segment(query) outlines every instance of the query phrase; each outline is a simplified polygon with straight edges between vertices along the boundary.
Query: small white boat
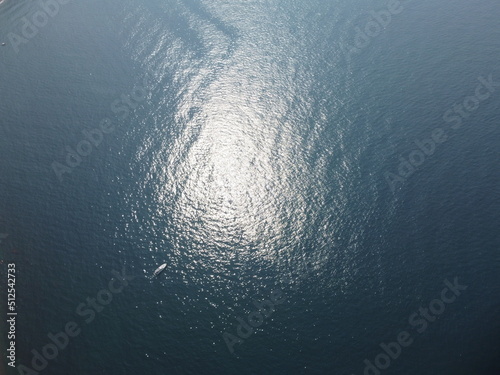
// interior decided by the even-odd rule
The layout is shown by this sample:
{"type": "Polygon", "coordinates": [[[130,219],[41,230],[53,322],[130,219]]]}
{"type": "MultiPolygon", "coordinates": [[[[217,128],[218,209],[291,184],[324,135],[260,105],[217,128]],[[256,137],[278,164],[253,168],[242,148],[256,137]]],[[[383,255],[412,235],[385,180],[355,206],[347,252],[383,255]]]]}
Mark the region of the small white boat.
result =
{"type": "Polygon", "coordinates": [[[168,264],[164,263],[155,270],[152,277],[151,278],[157,277],[158,275],[164,271],[167,266],[167,265],[168,264]]]}

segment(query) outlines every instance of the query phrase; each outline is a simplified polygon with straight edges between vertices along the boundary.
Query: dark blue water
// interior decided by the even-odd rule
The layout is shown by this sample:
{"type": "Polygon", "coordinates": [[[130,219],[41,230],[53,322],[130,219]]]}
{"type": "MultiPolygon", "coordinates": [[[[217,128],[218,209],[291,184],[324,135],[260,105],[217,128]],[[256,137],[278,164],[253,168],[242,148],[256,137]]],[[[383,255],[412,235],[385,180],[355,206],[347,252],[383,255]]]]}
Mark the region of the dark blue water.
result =
{"type": "MultiPolygon", "coordinates": [[[[397,2],[285,1],[73,1],[48,8],[39,2],[6,0],[0,10],[0,80],[0,235],[2,318],[5,322],[7,263],[16,263],[16,365],[25,367],[14,371],[2,354],[2,374],[206,374],[339,374],[500,375],[499,174],[500,76],[500,4],[491,0],[439,2],[429,0],[397,2]],[[39,359],[40,372],[31,361],[36,353],[50,357],[51,335],[62,331],[73,321],[79,330],[52,359],[39,359]],[[117,293],[108,292],[116,272],[132,277],[117,293]],[[406,346],[398,344],[392,359],[379,345],[395,342],[406,332],[406,346]],[[169,265],[158,278],[150,280],[153,271],[162,263],[169,265]],[[455,279],[467,289],[449,290],[455,279]]],[[[10,344],[2,329],[1,352],[10,344]]]]}

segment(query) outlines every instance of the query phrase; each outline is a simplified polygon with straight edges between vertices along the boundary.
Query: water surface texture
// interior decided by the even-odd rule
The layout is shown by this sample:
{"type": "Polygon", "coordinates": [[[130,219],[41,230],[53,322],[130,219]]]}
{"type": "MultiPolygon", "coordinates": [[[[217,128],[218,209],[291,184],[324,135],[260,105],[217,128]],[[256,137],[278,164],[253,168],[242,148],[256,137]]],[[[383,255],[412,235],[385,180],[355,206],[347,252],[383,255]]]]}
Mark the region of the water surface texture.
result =
{"type": "MultiPolygon", "coordinates": [[[[7,263],[16,263],[16,364],[33,368],[32,357],[52,342],[48,335],[64,331],[68,322],[76,323],[80,332],[39,371],[40,375],[224,374],[331,374],[500,375],[500,272],[500,198],[498,162],[500,155],[500,3],[490,0],[441,2],[428,0],[386,1],[223,0],[69,1],[46,9],[46,2],[4,0],[0,10],[0,84],[0,232],[10,235],[0,243],[2,312],[5,317],[7,263]],[[390,358],[380,345],[395,342],[407,331],[406,346],[390,358]],[[163,262],[168,266],[156,279],[149,278],[163,262]],[[125,281],[109,284],[118,273],[127,275],[125,281]],[[459,103],[465,106],[464,117],[454,110],[459,103]],[[453,292],[447,283],[468,286],[453,292]],[[428,319],[418,309],[431,307],[428,319]]],[[[4,354],[1,362],[9,375],[27,373],[7,367],[4,354]]],[[[2,353],[9,342],[2,332],[2,353]]]]}

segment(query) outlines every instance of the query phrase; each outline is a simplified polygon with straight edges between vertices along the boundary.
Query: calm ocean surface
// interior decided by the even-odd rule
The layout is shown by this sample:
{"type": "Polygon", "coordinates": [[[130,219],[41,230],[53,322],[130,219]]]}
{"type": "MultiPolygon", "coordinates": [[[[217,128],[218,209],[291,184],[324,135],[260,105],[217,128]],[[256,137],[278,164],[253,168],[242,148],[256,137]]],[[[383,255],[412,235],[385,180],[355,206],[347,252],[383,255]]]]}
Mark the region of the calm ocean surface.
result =
{"type": "Polygon", "coordinates": [[[492,0],[402,1],[381,31],[370,12],[387,12],[387,1],[319,1],[73,0],[45,10],[39,1],[5,0],[0,10],[0,80],[0,236],[1,279],[2,374],[87,375],[183,374],[496,375],[500,374],[500,173],[498,166],[500,152],[500,2],[492,0]],[[16,263],[16,364],[33,369],[32,360],[68,322],[75,322],[81,331],[38,371],[15,370],[6,365],[6,263],[16,263]],[[412,342],[391,359],[380,346],[394,342],[406,330],[412,342]],[[442,117],[477,91],[479,84],[481,100],[467,99],[460,126],[442,117]],[[136,277],[115,294],[105,291],[116,272],[136,277]],[[468,289],[445,294],[450,303],[441,303],[445,280],[456,280],[468,289]],[[427,143],[427,156],[417,146],[440,131],[446,141],[427,143]],[[423,323],[415,324],[415,313],[430,306],[434,313],[423,323]],[[255,305],[281,294],[271,310],[266,301],[260,315],[255,305]],[[161,263],[169,265],[157,279],[148,278],[161,263]],[[397,169],[416,170],[401,178],[397,169]],[[358,36],[366,28],[372,36],[358,36]]]}

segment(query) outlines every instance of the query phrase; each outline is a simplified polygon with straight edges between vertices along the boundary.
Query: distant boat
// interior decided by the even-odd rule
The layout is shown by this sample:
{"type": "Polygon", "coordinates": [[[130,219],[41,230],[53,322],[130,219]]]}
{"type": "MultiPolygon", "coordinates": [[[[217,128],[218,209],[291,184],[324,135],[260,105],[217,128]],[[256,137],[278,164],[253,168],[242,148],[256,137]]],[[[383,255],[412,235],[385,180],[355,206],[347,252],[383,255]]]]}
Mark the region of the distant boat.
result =
{"type": "Polygon", "coordinates": [[[151,278],[157,277],[158,275],[164,271],[167,266],[167,265],[168,264],[164,263],[155,270],[152,277],[151,278]]]}

